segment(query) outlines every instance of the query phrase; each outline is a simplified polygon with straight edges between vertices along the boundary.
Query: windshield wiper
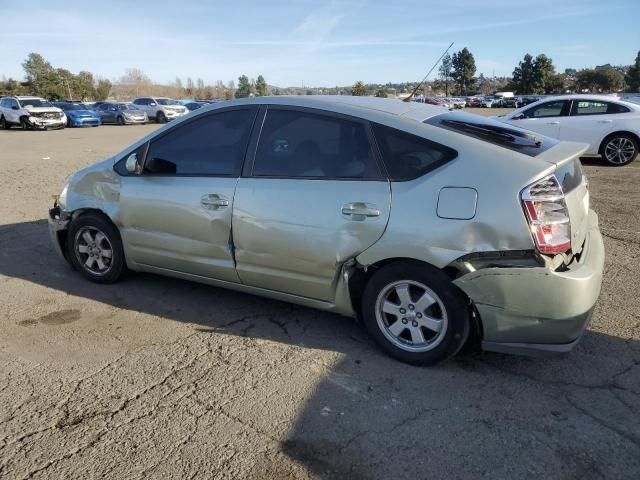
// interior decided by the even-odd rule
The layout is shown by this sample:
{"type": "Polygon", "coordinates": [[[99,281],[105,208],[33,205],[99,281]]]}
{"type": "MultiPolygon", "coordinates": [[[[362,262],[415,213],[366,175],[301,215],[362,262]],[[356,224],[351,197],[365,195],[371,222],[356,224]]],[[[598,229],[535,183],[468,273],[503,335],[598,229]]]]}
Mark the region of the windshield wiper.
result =
{"type": "Polygon", "coordinates": [[[488,125],[483,125],[471,122],[456,120],[450,120],[446,119],[441,121],[442,124],[458,130],[484,137],[489,137],[500,142],[516,147],[541,147],[543,143],[543,138],[523,132],[506,128],[500,126],[488,125]]]}

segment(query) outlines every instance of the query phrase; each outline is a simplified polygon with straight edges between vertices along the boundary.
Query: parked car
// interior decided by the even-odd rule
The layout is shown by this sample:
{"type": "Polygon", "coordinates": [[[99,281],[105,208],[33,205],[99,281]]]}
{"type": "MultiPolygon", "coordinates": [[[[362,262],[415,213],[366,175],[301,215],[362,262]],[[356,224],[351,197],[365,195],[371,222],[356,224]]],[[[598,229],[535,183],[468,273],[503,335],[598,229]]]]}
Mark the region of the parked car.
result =
{"type": "Polygon", "coordinates": [[[536,102],[540,100],[541,99],[539,97],[525,96],[518,98],[519,107],[523,107],[531,104],[536,102]]]}
{"type": "Polygon", "coordinates": [[[430,364],[451,357],[472,334],[486,350],[515,353],[569,351],[580,338],[599,294],[605,256],[596,214],[589,209],[587,184],[579,159],[584,150],[583,144],[564,143],[483,117],[426,105],[368,97],[275,97],[234,100],[195,111],[166,128],[157,130],[112,157],[69,176],[49,216],[50,234],[56,248],[86,279],[102,284],[116,282],[125,270],[153,272],[278,299],[350,316],[360,316],[371,335],[389,354],[412,364],[430,364]]]}
{"type": "Polygon", "coordinates": [[[139,109],[147,113],[147,116],[159,123],[165,123],[188,113],[188,110],[176,100],[164,97],[138,97],[131,102],[139,109]]]}
{"type": "Polygon", "coordinates": [[[477,97],[473,96],[475,97],[468,97],[466,100],[466,106],[468,107],[475,108],[479,108],[483,106],[483,98],[481,97],[477,97]]]}
{"type": "Polygon", "coordinates": [[[454,109],[461,109],[465,108],[466,104],[467,103],[465,99],[461,98],[452,98],[451,101],[454,109]]]}
{"type": "Polygon", "coordinates": [[[497,119],[503,122],[542,134],[556,139],[586,143],[590,147],[583,153],[587,156],[602,156],[610,165],[621,166],[629,164],[637,157],[640,143],[640,105],[620,100],[609,96],[587,95],[565,95],[545,99],[517,110],[497,119]]]}
{"type": "Polygon", "coordinates": [[[96,108],[96,110],[104,123],[123,125],[130,124],[144,124],[148,123],[148,116],[144,111],[132,104],[126,103],[103,103],[96,108]]]}
{"type": "Polygon", "coordinates": [[[502,107],[507,108],[517,108],[520,106],[517,97],[504,97],[502,101],[502,107]]]}
{"type": "Polygon", "coordinates": [[[23,130],[32,129],[57,129],[65,127],[67,119],[62,110],[49,102],[39,97],[27,96],[8,96],[0,98],[0,128],[4,129],[8,129],[12,126],[20,126],[23,130]]]}
{"type": "Polygon", "coordinates": [[[482,98],[480,107],[485,108],[499,108],[503,106],[503,99],[502,97],[490,96],[486,96],[482,98]]]}
{"type": "Polygon", "coordinates": [[[67,119],[66,127],[96,127],[101,125],[101,120],[98,114],[82,103],[60,102],[53,102],[53,105],[61,109],[64,113],[67,119]]]}

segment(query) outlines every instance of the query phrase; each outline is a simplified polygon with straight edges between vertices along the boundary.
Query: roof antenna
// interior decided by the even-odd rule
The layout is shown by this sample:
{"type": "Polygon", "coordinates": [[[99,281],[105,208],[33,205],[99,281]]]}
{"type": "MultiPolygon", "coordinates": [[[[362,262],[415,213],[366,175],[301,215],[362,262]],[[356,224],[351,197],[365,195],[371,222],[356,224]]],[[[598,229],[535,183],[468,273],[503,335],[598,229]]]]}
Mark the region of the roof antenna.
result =
{"type": "Polygon", "coordinates": [[[415,88],[409,96],[402,100],[405,102],[410,102],[411,100],[418,90],[426,80],[430,74],[433,70],[447,53],[451,48],[454,44],[454,42],[451,42],[451,43],[438,59],[436,62],[422,80],[415,88]]]}

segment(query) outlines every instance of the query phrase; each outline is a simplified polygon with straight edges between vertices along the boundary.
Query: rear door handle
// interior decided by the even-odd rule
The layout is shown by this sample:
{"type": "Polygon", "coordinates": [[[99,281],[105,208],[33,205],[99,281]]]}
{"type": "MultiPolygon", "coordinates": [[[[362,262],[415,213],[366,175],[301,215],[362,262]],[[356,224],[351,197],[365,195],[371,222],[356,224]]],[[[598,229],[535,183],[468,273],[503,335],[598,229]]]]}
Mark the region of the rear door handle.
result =
{"type": "Polygon", "coordinates": [[[372,217],[376,217],[380,216],[380,210],[373,205],[362,202],[354,202],[343,205],[341,210],[342,214],[349,217],[353,220],[358,221],[363,221],[367,218],[372,217]]]}
{"type": "Polygon", "coordinates": [[[548,125],[560,125],[560,122],[558,121],[553,121],[551,122],[547,122],[548,125]]]}
{"type": "Polygon", "coordinates": [[[606,124],[611,123],[612,123],[612,120],[599,120],[598,123],[606,124]]]}
{"type": "Polygon", "coordinates": [[[219,210],[225,208],[229,205],[229,201],[220,195],[216,194],[206,194],[201,197],[200,202],[203,207],[208,210],[219,210]]]}

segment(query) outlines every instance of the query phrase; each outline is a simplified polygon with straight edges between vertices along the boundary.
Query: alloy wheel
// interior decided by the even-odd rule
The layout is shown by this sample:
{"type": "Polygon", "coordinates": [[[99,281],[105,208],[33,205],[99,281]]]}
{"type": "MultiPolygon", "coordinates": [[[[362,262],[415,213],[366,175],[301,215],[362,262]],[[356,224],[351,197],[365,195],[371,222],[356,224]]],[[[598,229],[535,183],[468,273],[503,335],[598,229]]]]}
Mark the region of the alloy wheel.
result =
{"type": "Polygon", "coordinates": [[[90,273],[94,275],[102,276],[108,273],[112,267],[113,249],[108,237],[96,227],[87,226],[79,229],[75,236],[74,247],[75,255],[82,267],[90,273]]]}
{"type": "Polygon", "coordinates": [[[623,164],[631,162],[637,153],[635,144],[630,139],[623,137],[617,137],[610,140],[606,145],[604,150],[604,154],[607,161],[613,164],[623,164]]]}
{"type": "Polygon", "coordinates": [[[431,350],[441,343],[447,331],[448,321],[446,309],[440,297],[430,288],[419,282],[406,280],[391,282],[381,290],[377,298],[375,313],[379,328],[388,340],[401,349],[412,352],[423,352],[431,350]]]}

